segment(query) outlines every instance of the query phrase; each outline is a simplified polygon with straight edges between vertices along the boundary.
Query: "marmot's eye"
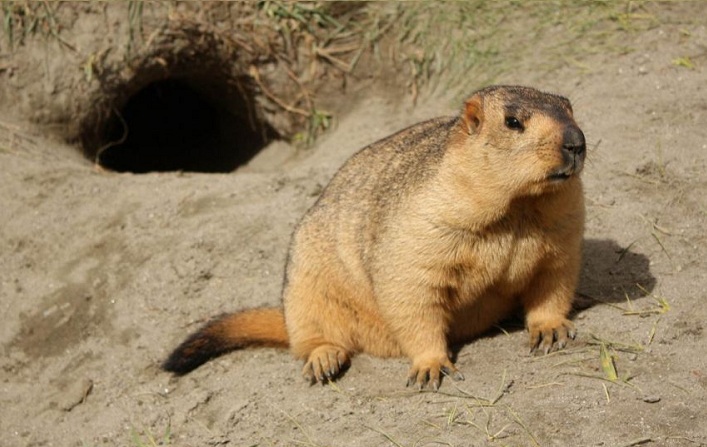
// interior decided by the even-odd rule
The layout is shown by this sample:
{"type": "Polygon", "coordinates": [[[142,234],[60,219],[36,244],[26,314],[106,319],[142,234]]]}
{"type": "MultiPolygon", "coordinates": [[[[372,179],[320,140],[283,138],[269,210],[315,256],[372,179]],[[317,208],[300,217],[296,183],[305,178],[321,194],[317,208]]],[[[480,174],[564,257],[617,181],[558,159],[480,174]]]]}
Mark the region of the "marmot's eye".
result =
{"type": "Polygon", "coordinates": [[[522,124],[516,117],[510,116],[505,118],[505,124],[509,129],[520,130],[524,130],[524,128],[522,124]]]}

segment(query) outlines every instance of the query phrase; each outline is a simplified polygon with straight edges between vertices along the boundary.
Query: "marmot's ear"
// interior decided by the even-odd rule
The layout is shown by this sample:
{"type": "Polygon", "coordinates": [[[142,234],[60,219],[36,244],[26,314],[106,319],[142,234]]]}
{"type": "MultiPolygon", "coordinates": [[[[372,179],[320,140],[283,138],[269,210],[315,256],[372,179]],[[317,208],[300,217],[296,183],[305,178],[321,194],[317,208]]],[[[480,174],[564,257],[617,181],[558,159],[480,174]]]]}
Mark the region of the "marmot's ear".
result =
{"type": "Polygon", "coordinates": [[[465,103],[465,106],[462,115],[462,119],[464,123],[464,127],[468,134],[472,134],[478,132],[483,123],[484,118],[483,109],[483,100],[481,96],[477,94],[468,99],[465,103]]]}

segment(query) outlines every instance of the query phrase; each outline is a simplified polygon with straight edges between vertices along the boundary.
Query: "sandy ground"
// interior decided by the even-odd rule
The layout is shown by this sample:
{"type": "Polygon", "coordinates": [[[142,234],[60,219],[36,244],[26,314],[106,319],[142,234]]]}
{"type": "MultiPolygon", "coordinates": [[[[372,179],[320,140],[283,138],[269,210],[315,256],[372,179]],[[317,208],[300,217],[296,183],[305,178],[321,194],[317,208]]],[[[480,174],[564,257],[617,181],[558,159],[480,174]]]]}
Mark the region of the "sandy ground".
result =
{"type": "MultiPolygon", "coordinates": [[[[216,314],[241,308],[278,303],[287,244],[293,227],[343,161],[362,146],[416,121],[457,111],[462,97],[429,91],[413,108],[408,98],[397,99],[373,88],[310,150],[295,152],[276,142],[245,167],[230,174],[158,173],[140,175],[100,172],[71,147],[46,138],[12,116],[10,104],[0,104],[0,310],[4,318],[0,330],[0,446],[152,445],[311,446],[541,445],[546,446],[707,446],[707,304],[707,239],[707,26],[694,22],[662,26],[627,36],[627,55],[590,55],[583,70],[570,65],[547,76],[530,74],[524,69],[506,74],[499,82],[531,85],[568,96],[589,142],[589,161],[584,174],[588,207],[584,265],[575,321],[581,334],[565,351],[542,357],[529,356],[523,329],[512,322],[461,349],[456,363],[468,380],[457,384],[446,381],[438,394],[405,389],[406,360],[358,356],[345,376],[333,385],[308,386],[300,377],[301,365],[285,351],[257,349],[228,354],[179,379],[159,370],[159,363],[185,335],[216,314]],[[599,355],[603,348],[613,359],[620,379],[608,380],[599,355]],[[673,63],[675,58],[690,56],[693,69],[673,63]]],[[[519,66],[533,65],[531,54],[519,66]]],[[[481,87],[470,80],[467,91],[481,87]]]]}

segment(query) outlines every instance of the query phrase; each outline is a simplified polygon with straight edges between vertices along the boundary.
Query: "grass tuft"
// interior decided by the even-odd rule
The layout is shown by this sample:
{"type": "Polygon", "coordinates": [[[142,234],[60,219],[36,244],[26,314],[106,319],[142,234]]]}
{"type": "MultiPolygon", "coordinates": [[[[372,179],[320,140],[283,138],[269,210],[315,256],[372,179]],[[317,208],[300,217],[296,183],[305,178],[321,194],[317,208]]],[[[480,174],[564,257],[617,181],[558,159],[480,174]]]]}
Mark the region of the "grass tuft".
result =
{"type": "Polygon", "coordinates": [[[132,0],[128,2],[128,41],[126,55],[128,58],[134,52],[137,46],[137,42],[142,40],[143,30],[143,18],[144,2],[132,0]]]}
{"type": "Polygon", "coordinates": [[[24,44],[30,36],[39,36],[47,40],[51,38],[72,51],[77,52],[76,46],[64,39],[59,33],[62,26],[57,18],[57,10],[63,6],[58,2],[25,0],[25,1],[2,1],[3,25],[3,32],[8,43],[9,50],[12,51],[24,44]]]}
{"type": "Polygon", "coordinates": [[[601,367],[603,371],[606,378],[614,383],[619,377],[616,368],[614,357],[609,351],[603,342],[600,346],[600,359],[601,367]]]}
{"type": "Polygon", "coordinates": [[[144,428],[141,433],[134,427],[131,430],[131,440],[134,447],[150,447],[167,446],[171,445],[171,426],[169,423],[166,427],[164,432],[160,438],[156,438],[148,428],[144,428]]]}

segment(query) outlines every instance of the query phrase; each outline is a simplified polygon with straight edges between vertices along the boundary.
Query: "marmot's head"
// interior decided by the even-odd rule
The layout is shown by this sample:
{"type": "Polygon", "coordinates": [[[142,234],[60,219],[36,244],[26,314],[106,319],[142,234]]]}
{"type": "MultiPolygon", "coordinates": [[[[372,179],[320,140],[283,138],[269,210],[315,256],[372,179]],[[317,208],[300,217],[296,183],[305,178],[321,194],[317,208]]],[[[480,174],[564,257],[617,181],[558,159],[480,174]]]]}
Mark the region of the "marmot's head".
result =
{"type": "Polygon", "coordinates": [[[584,164],[586,148],[584,135],[574,120],[572,108],[568,99],[558,95],[544,93],[532,88],[516,86],[491,86],[475,92],[465,103],[461,121],[462,129],[467,135],[465,144],[473,154],[475,168],[481,169],[480,175],[496,176],[512,194],[540,194],[557,188],[577,178],[584,164]]]}

